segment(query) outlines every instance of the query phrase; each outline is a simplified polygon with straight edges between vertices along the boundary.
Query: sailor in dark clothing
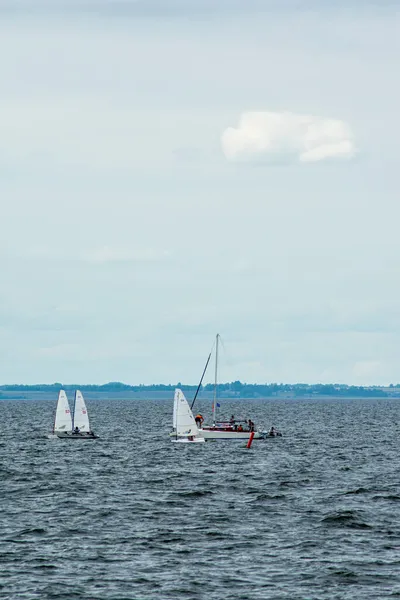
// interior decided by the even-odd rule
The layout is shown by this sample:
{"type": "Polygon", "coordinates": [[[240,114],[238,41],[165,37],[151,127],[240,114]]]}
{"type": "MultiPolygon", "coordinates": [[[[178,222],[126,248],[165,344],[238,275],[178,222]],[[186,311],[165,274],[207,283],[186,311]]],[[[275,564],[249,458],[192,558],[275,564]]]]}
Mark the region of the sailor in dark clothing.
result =
{"type": "Polygon", "coordinates": [[[76,426],[73,431],[74,434],[78,434],[80,433],[80,429],[76,426]]]}
{"type": "Polygon", "coordinates": [[[280,431],[276,430],[276,428],[272,426],[268,434],[268,436],[273,437],[282,437],[282,433],[280,431]]]}

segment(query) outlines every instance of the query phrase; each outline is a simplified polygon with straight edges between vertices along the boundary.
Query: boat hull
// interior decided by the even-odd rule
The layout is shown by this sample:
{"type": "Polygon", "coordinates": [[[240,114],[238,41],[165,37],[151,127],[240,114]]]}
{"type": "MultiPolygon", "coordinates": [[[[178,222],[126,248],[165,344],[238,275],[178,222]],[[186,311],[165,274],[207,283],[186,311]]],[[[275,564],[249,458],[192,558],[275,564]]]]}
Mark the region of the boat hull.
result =
{"type": "Polygon", "coordinates": [[[206,440],[202,437],[197,437],[191,440],[187,438],[176,438],[172,439],[172,442],[181,443],[187,443],[191,444],[196,443],[204,443],[205,441],[206,440]]]}
{"type": "MultiPolygon", "coordinates": [[[[218,440],[218,439],[225,440],[245,440],[249,439],[251,432],[247,431],[235,431],[212,429],[200,429],[199,434],[203,436],[205,440],[209,439],[213,439],[218,440]]],[[[264,432],[254,431],[254,439],[262,439],[264,436],[264,432]]]]}
{"type": "MultiPolygon", "coordinates": [[[[199,438],[195,441],[201,441],[201,439],[208,440],[248,440],[250,436],[250,431],[231,431],[227,430],[207,429],[199,429],[199,438]]],[[[266,435],[266,432],[255,431],[254,434],[254,439],[264,439],[266,435]]],[[[169,437],[174,437],[176,436],[175,432],[171,432],[169,437]]]]}
{"type": "Polygon", "coordinates": [[[55,432],[55,434],[58,438],[62,439],[75,440],[89,440],[98,439],[99,437],[100,436],[94,435],[89,435],[85,433],[74,434],[71,432],[55,432]]]}

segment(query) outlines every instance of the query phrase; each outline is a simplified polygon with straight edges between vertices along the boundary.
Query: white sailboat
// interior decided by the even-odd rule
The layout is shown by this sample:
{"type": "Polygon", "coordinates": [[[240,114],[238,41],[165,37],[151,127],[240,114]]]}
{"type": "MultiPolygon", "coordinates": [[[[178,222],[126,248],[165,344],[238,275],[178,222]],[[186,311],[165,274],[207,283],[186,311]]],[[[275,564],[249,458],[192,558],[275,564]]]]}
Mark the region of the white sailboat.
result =
{"type": "Polygon", "coordinates": [[[202,424],[199,430],[200,434],[206,439],[229,439],[234,440],[249,439],[251,431],[254,431],[254,439],[261,439],[265,437],[267,432],[256,430],[254,428],[254,423],[251,429],[246,421],[240,422],[242,421],[225,422],[217,419],[217,410],[219,406],[217,395],[218,377],[218,356],[220,336],[219,334],[216,335],[215,350],[215,362],[214,385],[214,389],[212,409],[213,424],[208,426],[202,424]]]}
{"type": "Polygon", "coordinates": [[[74,409],[73,422],[73,429],[78,428],[81,433],[86,433],[90,432],[89,418],[86,405],[82,394],[80,390],[76,390],[75,395],[74,409]]]}
{"type": "Polygon", "coordinates": [[[72,416],[67,396],[64,390],[60,390],[59,392],[54,426],[53,431],[54,435],[62,436],[68,433],[71,434],[72,432],[72,416]]]}
{"type": "Polygon", "coordinates": [[[60,390],[57,403],[55,423],[53,433],[58,437],[66,439],[94,439],[99,438],[90,429],[88,413],[87,408],[82,394],[78,389],[75,393],[75,397],[73,413],[71,413],[67,396],[64,390],[60,390]]]}
{"type": "Polygon", "coordinates": [[[190,443],[203,442],[205,441],[204,437],[200,435],[199,430],[196,424],[193,414],[187,401],[182,391],[178,387],[175,391],[174,400],[173,420],[174,432],[174,437],[173,441],[190,443]]]}

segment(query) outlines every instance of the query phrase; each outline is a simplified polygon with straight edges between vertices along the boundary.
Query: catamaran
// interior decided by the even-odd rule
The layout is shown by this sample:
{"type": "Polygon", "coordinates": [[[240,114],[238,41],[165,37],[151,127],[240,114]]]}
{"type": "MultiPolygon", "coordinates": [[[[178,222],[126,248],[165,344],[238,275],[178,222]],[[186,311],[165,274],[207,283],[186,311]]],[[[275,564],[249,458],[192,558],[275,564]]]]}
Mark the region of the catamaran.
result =
{"type": "Polygon", "coordinates": [[[77,389],[75,394],[73,414],[71,412],[67,396],[64,390],[60,390],[57,404],[55,422],[53,430],[55,436],[65,439],[95,439],[99,438],[90,429],[88,413],[87,408],[82,393],[77,389]]]}
{"type": "Polygon", "coordinates": [[[180,442],[194,443],[197,442],[205,442],[204,437],[199,434],[199,430],[197,426],[191,409],[182,391],[178,387],[175,391],[174,400],[173,418],[174,436],[173,441],[180,442]]]}
{"type": "MultiPolygon", "coordinates": [[[[255,430],[253,422],[230,420],[229,422],[217,419],[217,410],[220,406],[217,400],[218,378],[218,358],[220,335],[217,333],[215,345],[215,362],[214,385],[214,390],[212,408],[212,425],[203,425],[202,422],[198,428],[198,435],[206,440],[209,439],[227,439],[234,440],[249,439],[251,431],[254,431],[254,439],[261,439],[266,437],[267,433],[266,431],[255,430]]],[[[212,353],[210,353],[194,398],[190,407],[190,411],[194,404],[210,359],[212,353]]],[[[175,428],[175,415],[173,418],[173,430],[170,435],[172,437],[176,435],[175,428]]],[[[174,416],[175,414],[175,400],[174,402],[174,416]]]]}

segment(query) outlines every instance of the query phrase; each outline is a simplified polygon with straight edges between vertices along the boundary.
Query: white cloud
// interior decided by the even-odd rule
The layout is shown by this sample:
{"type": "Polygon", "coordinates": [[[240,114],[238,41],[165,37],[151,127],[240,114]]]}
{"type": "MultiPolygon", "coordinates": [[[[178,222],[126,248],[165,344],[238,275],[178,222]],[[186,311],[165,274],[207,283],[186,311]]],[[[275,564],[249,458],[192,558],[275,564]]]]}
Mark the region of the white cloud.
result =
{"type": "Polygon", "coordinates": [[[228,127],[223,133],[221,137],[222,148],[226,158],[231,161],[240,161],[249,162],[263,160],[297,160],[302,163],[318,162],[327,159],[348,159],[354,157],[355,149],[352,133],[348,125],[340,120],[309,115],[302,115],[289,112],[247,112],[242,114],[237,127],[228,127]]]}

